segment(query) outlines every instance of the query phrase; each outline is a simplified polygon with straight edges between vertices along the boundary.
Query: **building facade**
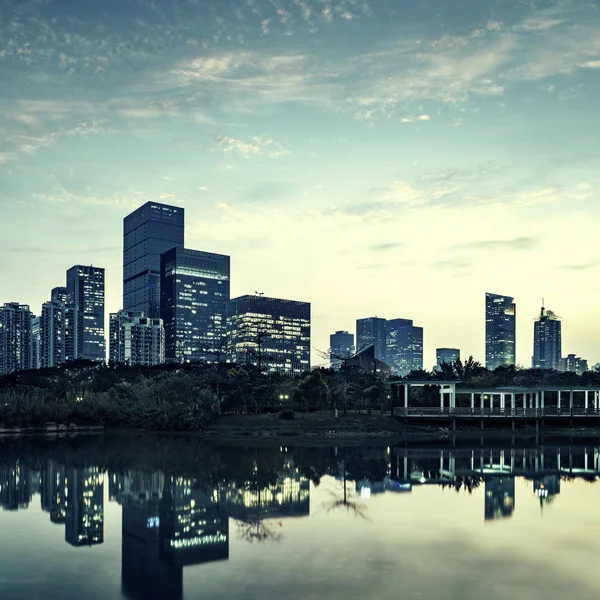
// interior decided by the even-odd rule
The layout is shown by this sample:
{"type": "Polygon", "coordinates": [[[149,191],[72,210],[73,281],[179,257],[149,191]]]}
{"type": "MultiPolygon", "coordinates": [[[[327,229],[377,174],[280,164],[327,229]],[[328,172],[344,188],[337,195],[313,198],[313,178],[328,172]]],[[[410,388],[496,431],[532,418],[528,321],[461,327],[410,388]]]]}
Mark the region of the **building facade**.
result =
{"type": "Polygon", "coordinates": [[[123,251],[123,309],[132,312],[143,312],[148,318],[160,318],[160,281],[161,255],[175,247],[184,248],[184,208],[153,202],[148,202],[124,218],[123,251]]]}
{"type": "Polygon", "coordinates": [[[393,319],[387,321],[386,330],[386,347],[387,353],[386,362],[389,366],[393,375],[402,376],[406,375],[412,371],[423,369],[423,328],[414,326],[413,321],[408,319],[393,319]]]}
{"type": "Polygon", "coordinates": [[[533,347],[532,368],[541,369],[560,370],[562,366],[562,345],[561,322],[559,318],[552,312],[542,307],[540,314],[534,323],[534,340],[533,347]]]}
{"type": "Polygon", "coordinates": [[[349,358],[354,352],[354,335],[347,331],[341,330],[330,335],[330,365],[332,369],[339,370],[343,363],[342,359],[349,358]]]}
{"type": "Polygon", "coordinates": [[[75,358],[101,362],[106,362],[105,318],[104,314],[105,298],[105,272],[103,268],[77,265],[67,271],[67,292],[74,311],[74,329],[76,329],[75,358]]]}
{"type": "Polygon", "coordinates": [[[76,360],[78,353],[78,314],[72,300],[66,287],[57,287],[51,290],[51,301],[64,304],[64,324],[65,346],[65,361],[76,360]]]}
{"type": "Polygon", "coordinates": [[[460,350],[456,348],[436,348],[436,361],[437,367],[441,367],[441,365],[445,363],[448,364],[458,361],[460,358],[460,350]]]}
{"type": "Polygon", "coordinates": [[[367,348],[368,346],[373,345],[375,349],[375,359],[385,362],[387,358],[386,336],[387,332],[386,325],[386,318],[370,317],[356,320],[356,347],[357,351],[361,351],[367,348]]]}
{"type": "Polygon", "coordinates": [[[486,362],[486,368],[492,370],[503,365],[516,365],[516,305],[512,297],[494,294],[486,292],[485,317],[486,321],[485,340],[486,362]]]}
{"type": "Polygon", "coordinates": [[[31,351],[32,343],[31,336],[32,314],[28,305],[22,305],[18,303],[6,303],[0,310],[0,375],[5,375],[17,371],[26,370],[31,367],[31,351]]]}
{"type": "Polygon", "coordinates": [[[588,371],[588,361],[574,354],[570,354],[561,360],[561,365],[562,371],[567,372],[572,372],[581,375],[588,371]]]}
{"type": "Polygon", "coordinates": [[[66,306],[61,302],[52,300],[43,304],[40,319],[40,368],[52,368],[66,361],[66,306]]]}
{"type": "Polygon", "coordinates": [[[30,349],[30,369],[39,369],[41,365],[41,344],[40,321],[40,317],[32,315],[31,320],[30,349]]]}
{"type": "Polygon", "coordinates": [[[165,356],[167,361],[186,362],[202,360],[212,362],[217,360],[218,353],[224,352],[225,338],[227,330],[227,306],[230,296],[230,256],[179,248],[174,248],[161,255],[161,315],[165,331],[165,356]]]}
{"type": "Polygon", "coordinates": [[[152,319],[145,317],[143,313],[135,313],[126,311],[110,314],[110,335],[109,358],[111,363],[150,366],[162,364],[165,359],[165,335],[162,319],[152,319]]]}
{"type": "Polygon", "coordinates": [[[240,364],[251,364],[258,367],[263,372],[277,373],[293,376],[299,376],[310,369],[311,303],[253,295],[246,295],[231,300],[228,305],[228,318],[227,325],[228,345],[231,361],[240,364]]]}

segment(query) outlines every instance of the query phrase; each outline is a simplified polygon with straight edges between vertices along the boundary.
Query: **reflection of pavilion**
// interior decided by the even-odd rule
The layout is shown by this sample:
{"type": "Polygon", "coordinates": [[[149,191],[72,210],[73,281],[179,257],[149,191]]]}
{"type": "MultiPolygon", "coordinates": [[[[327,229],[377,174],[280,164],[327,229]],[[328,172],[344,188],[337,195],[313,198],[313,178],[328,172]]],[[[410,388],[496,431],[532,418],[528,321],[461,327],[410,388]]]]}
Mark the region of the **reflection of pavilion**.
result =
{"type": "Polygon", "coordinates": [[[13,464],[4,464],[0,466],[0,502],[4,510],[10,510],[10,511],[27,508],[31,500],[32,494],[31,478],[29,470],[21,465],[20,461],[16,460],[13,464]]]}
{"type": "Polygon", "coordinates": [[[399,493],[412,492],[412,484],[410,483],[398,481],[389,477],[387,477],[380,481],[372,481],[365,479],[356,482],[356,492],[360,493],[361,497],[366,498],[379,494],[387,492],[399,493]]]}
{"type": "Polygon", "coordinates": [[[515,504],[515,485],[514,478],[500,477],[491,479],[485,481],[485,520],[491,520],[511,517],[514,510],[515,504]]]}
{"type": "Polygon", "coordinates": [[[76,546],[103,544],[104,506],[104,477],[98,467],[85,467],[83,468],[67,468],[66,473],[66,492],[65,539],[69,544],[76,546]]]}

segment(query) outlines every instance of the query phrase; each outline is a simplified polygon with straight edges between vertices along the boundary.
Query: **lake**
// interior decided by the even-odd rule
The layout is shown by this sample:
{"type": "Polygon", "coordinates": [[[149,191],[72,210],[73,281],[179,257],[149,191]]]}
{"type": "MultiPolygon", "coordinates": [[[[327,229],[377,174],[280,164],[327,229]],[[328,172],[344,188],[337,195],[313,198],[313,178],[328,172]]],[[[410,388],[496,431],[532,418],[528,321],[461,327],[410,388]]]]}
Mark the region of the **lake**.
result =
{"type": "Polygon", "coordinates": [[[253,599],[268,600],[433,598],[438,599],[594,599],[600,598],[600,482],[600,456],[597,441],[519,439],[422,441],[408,445],[295,447],[207,444],[192,436],[124,436],[102,435],[67,439],[0,440],[0,598],[4,600],[35,599],[253,599]]]}

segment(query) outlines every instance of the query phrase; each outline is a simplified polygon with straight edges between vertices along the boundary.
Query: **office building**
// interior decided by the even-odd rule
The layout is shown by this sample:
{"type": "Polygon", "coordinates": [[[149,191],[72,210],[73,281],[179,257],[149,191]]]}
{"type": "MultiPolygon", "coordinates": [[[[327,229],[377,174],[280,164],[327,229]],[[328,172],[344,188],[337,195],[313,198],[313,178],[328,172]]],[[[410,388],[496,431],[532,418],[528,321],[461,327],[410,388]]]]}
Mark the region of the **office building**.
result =
{"type": "Polygon", "coordinates": [[[30,369],[39,369],[41,365],[41,346],[40,323],[40,317],[32,315],[31,320],[30,350],[30,369]]]}
{"type": "Polygon", "coordinates": [[[486,293],[486,303],[485,310],[486,328],[485,332],[486,368],[492,370],[500,366],[516,364],[516,305],[512,297],[486,293]]]}
{"type": "Polygon", "coordinates": [[[231,300],[228,305],[228,346],[232,362],[240,364],[251,364],[259,368],[262,372],[283,374],[291,376],[298,376],[310,370],[310,360],[311,310],[310,303],[255,295],[246,295],[231,300]]]}
{"type": "Polygon", "coordinates": [[[64,307],[64,325],[65,347],[65,360],[69,361],[77,358],[78,346],[78,342],[77,311],[66,287],[57,287],[51,290],[51,301],[55,303],[61,303],[64,307]]]}
{"type": "Polygon", "coordinates": [[[357,351],[361,351],[367,348],[368,346],[373,345],[375,350],[375,358],[383,362],[387,361],[386,338],[386,318],[371,317],[356,320],[356,347],[357,351]]]}
{"type": "Polygon", "coordinates": [[[227,303],[230,297],[230,256],[179,248],[174,248],[161,255],[161,315],[165,331],[165,356],[167,361],[186,362],[202,360],[216,362],[218,353],[224,351],[224,342],[227,329],[227,303]]]}
{"type": "Polygon", "coordinates": [[[161,255],[173,248],[184,248],[184,208],[153,202],[148,202],[124,218],[123,253],[123,309],[130,312],[143,312],[145,316],[152,319],[161,317],[160,310],[161,255]]]}
{"type": "Polygon", "coordinates": [[[406,319],[393,319],[386,322],[386,339],[387,363],[390,367],[393,375],[402,376],[409,374],[411,371],[423,369],[423,328],[414,326],[412,320],[406,319]]]}
{"type": "Polygon", "coordinates": [[[456,348],[436,348],[436,359],[437,367],[441,367],[441,365],[445,363],[448,364],[454,363],[460,359],[460,350],[456,348]]]}
{"type": "Polygon", "coordinates": [[[534,323],[534,338],[532,364],[532,368],[539,369],[560,370],[562,358],[561,325],[560,319],[551,311],[546,309],[542,306],[540,314],[534,323]]]}
{"type": "Polygon", "coordinates": [[[0,375],[5,375],[17,371],[26,370],[31,367],[31,335],[32,315],[29,306],[16,303],[8,303],[0,308],[0,375]]]}
{"type": "Polygon", "coordinates": [[[332,369],[339,370],[343,364],[343,360],[352,356],[354,352],[354,335],[346,331],[336,331],[335,333],[330,335],[330,364],[332,369]]]}
{"type": "Polygon", "coordinates": [[[146,317],[141,313],[134,313],[126,311],[110,314],[110,336],[109,359],[111,363],[150,366],[164,363],[165,347],[165,337],[162,319],[151,319],[146,317]]]}
{"type": "Polygon", "coordinates": [[[83,467],[81,468],[68,468],[66,472],[65,485],[66,489],[65,540],[70,544],[74,546],[94,545],[103,543],[104,523],[104,475],[98,467],[83,467]]]}
{"type": "Polygon", "coordinates": [[[105,320],[104,316],[105,296],[105,272],[103,268],[77,265],[67,271],[67,293],[74,309],[76,336],[75,358],[101,362],[106,362],[105,320]]]}
{"type": "Polygon", "coordinates": [[[581,375],[588,371],[588,361],[574,354],[570,354],[563,358],[561,362],[561,370],[565,372],[572,372],[581,375]]]}
{"type": "Polygon", "coordinates": [[[40,319],[40,368],[52,368],[66,361],[66,309],[64,304],[58,301],[50,301],[43,304],[40,319]]]}

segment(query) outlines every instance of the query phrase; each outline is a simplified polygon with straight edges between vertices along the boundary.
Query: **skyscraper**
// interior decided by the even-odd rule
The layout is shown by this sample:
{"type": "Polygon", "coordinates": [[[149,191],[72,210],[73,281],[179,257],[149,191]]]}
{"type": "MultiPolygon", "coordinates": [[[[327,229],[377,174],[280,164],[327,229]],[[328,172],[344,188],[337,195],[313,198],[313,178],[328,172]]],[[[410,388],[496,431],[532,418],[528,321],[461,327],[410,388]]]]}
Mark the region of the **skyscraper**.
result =
{"type": "Polygon", "coordinates": [[[0,375],[10,374],[15,371],[26,370],[31,367],[31,348],[32,344],[31,335],[32,314],[28,305],[22,305],[18,303],[6,303],[0,310],[0,375]]]}
{"type": "Polygon", "coordinates": [[[179,248],[172,248],[161,256],[161,315],[165,330],[165,356],[168,361],[190,361],[201,360],[216,361],[217,352],[224,351],[224,339],[226,334],[227,306],[230,296],[230,256],[179,248]]]}
{"type": "Polygon", "coordinates": [[[66,337],[65,333],[66,319],[66,310],[65,305],[61,302],[52,300],[43,304],[40,319],[40,368],[52,368],[66,361],[66,337]]]}
{"type": "Polygon", "coordinates": [[[486,305],[485,309],[486,327],[485,340],[486,344],[486,368],[493,370],[499,366],[516,364],[516,305],[512,297],[486,293],[486,305]]]}
{"type": "Polygon", "coordinates": [[[386,340],[386,318],[371,317],[356,320],[356,348],[359,352],[372,344],[375,348],[375,358],[383,362],[387,361],[386,340]]]}
{"type": "Polygon", "coordinates": [[[111,363],[150,366],[164,363],[165,341],[164,329],[162,319],[151,319],[146,317],[141,313],[134,313],[126,311],[110,314],[110,341],[109,354],[111,363]]]}
{"type": "Polygon", "coordinates": [[[161,255],[174,247],[184,248],[184,208],[148,202],[124,218],[123,287],[123,309],[132,312],[143,312],[148,318],[160,318],[160,275],[161,255]]]}
{"type": "Polygon", "coordinates": [[[354,335],[347,331],[341,330],[330,335],[330,363],[332,368],[338,370],[342,365],[342,358],[348,358],[354,353],[354,335]]]}
{"type": "Polygon", "coordinates": [[[438,368],[444,363],[449,364],[454,362],[460,359],[460,350],[455,348],[436,348],[436,361],[438,368]]]}
{"type": "Polygon", "coordinates": [[[310,328],[311,310],[310,303],[253,295],[247,295],[230,300],[228,307],[228,341],[231,360],[239,364],[249,363],[259,367],[261,371],[297,376],[310,369],[310,328]]]}
{"type": "Polygon", "coordinates": [[[41,345],[40,322],[40,317],[32,315],[31,320],[30,345],[30,369],[39,369],[41,365],[41,345]]]}
{"type": "Polygon", "coordinates": [[[55,303],[62,303],[64,306],[64,325],[65,347],[65,361],[75,360],[78,354],[78,321],[77,317],[78,313],[75,307],[72,299],[66,287],[57,287],[51,290],[51,301],[55,303]]]}
{"type": "Polygon", "coordinates": [[[560,370],[562,357],[561,332],[561,322],[557,316],[551,311],[547,310],[542,306],[540,314],[534,323],[534,336],[532,366],[534,368],[541,369],[560,370]]]}
{"type": "Polygon", "coordinates": [[[98,362],[106,362],[105,320],[104,314],[105,276],[104,268],[76,265],[67,271],[67,291],[75,311],[76,349],[74,358],[85,359],[98,362]]]}
{"type": "Polygon", "coordinates": [[[414,370],[419,370],[423,369],[423,328],[414,326],[412,320],[406,319],[393,319],[387,321],[386,328],[386,344],[387,358],[385,362],[389,365],[394,375],[399,375],[403,376],[414,370]]]}

